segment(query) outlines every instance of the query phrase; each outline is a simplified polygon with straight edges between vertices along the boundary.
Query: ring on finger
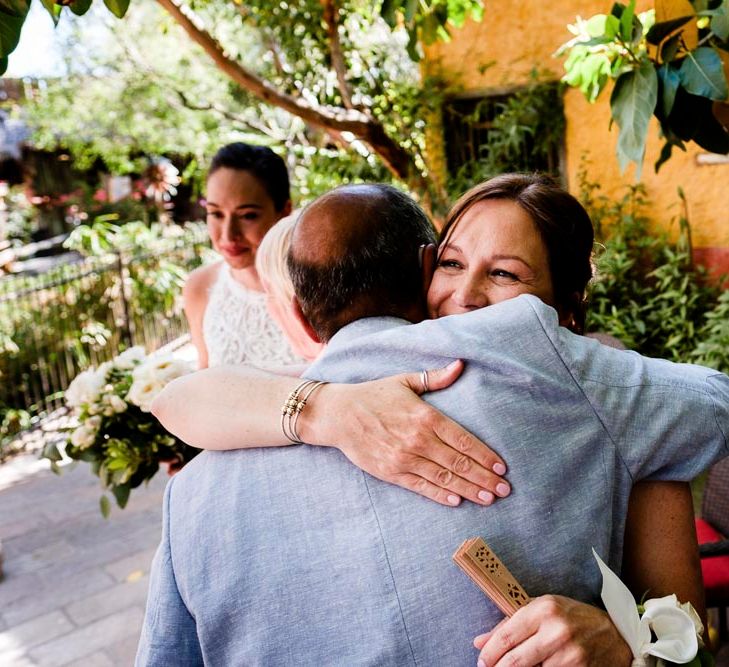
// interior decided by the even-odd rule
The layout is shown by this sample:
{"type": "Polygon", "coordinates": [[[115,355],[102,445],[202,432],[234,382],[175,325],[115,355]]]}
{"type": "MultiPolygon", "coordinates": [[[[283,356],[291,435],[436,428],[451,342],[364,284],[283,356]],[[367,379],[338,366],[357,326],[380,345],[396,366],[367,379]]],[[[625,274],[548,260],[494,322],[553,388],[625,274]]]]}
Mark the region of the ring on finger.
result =
{"type": "Polygon", "coordinates": [[[420,378],[422,385],[423,389],[423,393],[429,392],[428,372],[427,370],[423,370],[420,374],[420,378]]]}

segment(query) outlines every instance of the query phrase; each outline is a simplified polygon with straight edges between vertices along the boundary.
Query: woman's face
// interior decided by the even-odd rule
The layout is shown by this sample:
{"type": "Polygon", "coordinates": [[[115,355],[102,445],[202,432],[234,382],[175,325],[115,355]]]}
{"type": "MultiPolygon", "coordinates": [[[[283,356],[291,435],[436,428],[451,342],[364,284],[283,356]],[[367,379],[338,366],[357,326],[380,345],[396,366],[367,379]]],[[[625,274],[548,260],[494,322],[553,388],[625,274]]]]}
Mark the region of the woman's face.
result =
{"type": "Polygon", "coordinates": [[[253,266],[256,251],[266,232],[285,213],[276,211],[273,201],[259,180],[251,172],[221,167],[208,177],[206,203],[208,231],[214,248],[233,269],[243,269],[253,266]]]}
{"type": "Polygon", "coordinates": [[[524,294],[536,295],[549,305],[555,305],[547,252],[536,226],[529,215],[514,201],[493,199],[476,203],[463,214],[450,235],[445,246],[439,249],[439,257],[428,293],[428,310],[431,318],[466,312],[491,305],[524,294]]]}

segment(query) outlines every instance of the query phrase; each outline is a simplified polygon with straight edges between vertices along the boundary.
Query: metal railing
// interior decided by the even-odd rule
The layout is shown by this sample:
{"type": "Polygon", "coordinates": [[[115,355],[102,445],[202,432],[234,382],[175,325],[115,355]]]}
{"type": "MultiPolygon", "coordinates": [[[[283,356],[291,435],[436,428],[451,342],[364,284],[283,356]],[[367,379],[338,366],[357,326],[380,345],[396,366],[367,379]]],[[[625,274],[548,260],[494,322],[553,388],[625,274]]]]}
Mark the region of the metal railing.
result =
{"type": "Polygon", "coordinates": [[[187,272],[201,263],[201,250],[209,244],[204,230],[191,230],[182,235],[161,241],[146,253],[116,252],[57,267],[39,276],[11,276],[0,279],[0,410],[11,408],[26,410],[36,419],[63,406],[63,392],[78,373],[87,367],[111,359],[123,349],[132,345],[142,345],[149,351],[171,342],[188,332],[182,309],[180,288],[187,272]]]}

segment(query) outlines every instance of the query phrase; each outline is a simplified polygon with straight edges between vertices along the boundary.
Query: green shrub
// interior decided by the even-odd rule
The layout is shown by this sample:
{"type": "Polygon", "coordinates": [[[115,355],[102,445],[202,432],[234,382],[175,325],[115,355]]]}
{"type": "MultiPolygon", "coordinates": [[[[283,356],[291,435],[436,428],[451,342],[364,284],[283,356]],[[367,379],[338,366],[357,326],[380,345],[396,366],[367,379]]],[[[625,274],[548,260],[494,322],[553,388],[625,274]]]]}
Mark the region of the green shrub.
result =
{"type": "Polygon", "coordinates": [[[482,145],[473,147],[477,152],[477,159],[467,161],[450,177],[447,188],[451,197],[456,198],[478,183],[506,172],[516,172],[547,171],[556,177],[559,171],[558,154],[564,138],[565,120],[562,103],[562,86],[542,81],[542,75],[533,70],[528,84],[501,101],[494,101],[490,96],[482,99],[472,112],[461,120],[472,128],[471,132],[482,132],[484,127],[488,127],[487,140],[482,145]]]}
{"type": "Polygon", "coordinates": [[[699,331],[698,336],[700,341],[690,358],[692,362],[718,369],[729,373],[729,289],[721,293],[714,308],[706,313],[703,325],[699,331]]]}
{"type": "MultiPolygon", "coordinates": [[[[186,331],[181,305],[180,290],[188,271],[199,265],[206,252],[208,241],[204,227],[192,224],[188,229],[151,227],[133,222],[118,226],[102,218],[91,225],[78,227],[68,240],[68,246],[88,256],[83,262],[58,266],[39,276],[10,276],[0,280],[0,408],[26,411],[34,418],[62,406],[63,391],[79,371],[108,359],[125,347],[138,343],[152,350],[186,331]]],[[[0,425],[0,436],[11,437],[10,428],[19,421],[13,412],[6,430],[0,425]]],[[[0,423],[6,413],[0,409],[0,423]]]]}
{"type": "Polygon", "coordinates": [[[631,186],[620,200],[611,200],[599,192],[599,185],[585,182],[582,176],[582,199],[595,224],[598,249],[596,256],[596,277],[590,289],[587,323],[587,330],[605,332],[619,338],[629,348],[648,356],[665,358],[673,361],[699,363],[725,371],[729,370],[729,294],[718,285],[708,282],[706,270],[693,262],[690,228],[683,193],[679,191],[684,213],[678,218],[679,234],[674,242],[663,232],[657,233],[650,227],[648,216],[649,203],[643,185],[631,186]]]}
{"type": "Polygon", "coordinates": [[[31,416],[27,411],[14,409],[0,404],[0,463],[10,456],[15,453],[16,449],[13,445],[19,433],[31,427],[31,416]]]}

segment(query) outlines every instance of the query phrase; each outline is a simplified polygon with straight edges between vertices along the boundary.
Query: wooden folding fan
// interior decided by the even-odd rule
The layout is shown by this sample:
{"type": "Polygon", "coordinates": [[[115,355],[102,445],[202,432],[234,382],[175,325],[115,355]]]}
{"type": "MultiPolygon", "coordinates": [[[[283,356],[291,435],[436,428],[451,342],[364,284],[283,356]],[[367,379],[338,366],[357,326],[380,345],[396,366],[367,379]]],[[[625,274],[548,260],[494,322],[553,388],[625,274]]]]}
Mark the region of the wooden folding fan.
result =
{"type": "Polygon", "coordinates": [[[518,582],[482,538],[478,537],[466,540],[453,555],[453,560],[497,606],[506,616],[510,617],[521,607],[527,604],[530,600],[522,586],[518,582]]]}

